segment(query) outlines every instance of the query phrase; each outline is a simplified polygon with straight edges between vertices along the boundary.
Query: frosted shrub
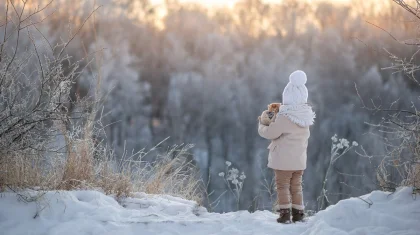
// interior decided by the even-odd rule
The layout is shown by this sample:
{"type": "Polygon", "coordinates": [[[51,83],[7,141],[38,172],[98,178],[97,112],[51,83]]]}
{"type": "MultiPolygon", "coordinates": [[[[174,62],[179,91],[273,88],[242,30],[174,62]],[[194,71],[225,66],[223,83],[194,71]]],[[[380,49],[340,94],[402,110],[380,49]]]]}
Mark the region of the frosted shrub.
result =
{"type": "Polygon", "coordinates": [[[228,161],[225,162],[226,167],[226,171],[224,172],[220,172],[218,176],[222,177],[229,190],[234,197],[236,201],[237,209],[239,209],[239,205],[241,193],[243,188],[244,181],[246,178],[246,176],[244,172],[240,172],[238,169],[231,167],[232,163],[228,161]]]}
{"type": "MultiPolygon", "coordinates": [[[[367,106],[361,96],[360,98],[364,109],[372,112],[375,114],[380,113],[382,120],[376,123],[366,123],[371,127],[373,136],[383,142],[384,146],[384,153],[375,156],[383,158],[377,168],[376,174],[376,178],[378,185],[382,190],[389,191],[394,191],[401,186],[408,186],[413,188],[413,193],[420,192],[420,111],[413,101],[411,106],[405,109],[400,109],[395,107],[398,101],[392,102],[388,107],[384,107],[383,104],[378,104],[372,101],[372,104],[367,106]]],[[[391,67],[412,76],[403,69],[406,66],[412,66],[415,64],[407,65],[400,64],[396,67],[391,67]]],[[[369,159],[373,157],[372,155],[368,154],[364,150],[360,155],[369,159]]],[[[397,57],[391,56],[391,58],[399,60],[397,57]]],[[[412,77],[417,83],[420,87],[420,83],[412,77]]]]}
{"type": "Polygon", "coordinates": [[[376,179],[380,188],[386,191],[394,191],[400,186],[408,186],[413,188],[413,192],[420,192],[420,159],[419,155],[420,149],[420,112],[414,107],[415,111],[404,115],[398,113],[390,115],[385,121],[378,125],[374,125],[378,133],[386,133],[387,136],[383,137],[382,140],[387,146],[386,151],[377,169],[376,175],[376,179]]]}
{"type": "Polygon", "coordinates": [[[334,163],[348,152],[353,148],[358,146],[358,143],[355,141],[351,142],[344,138],[338,138],[336,134],[331,138],[332,144],[330,154],[330,161],[324,176],[324,180],[323,180],[321,193],[317,200],[318,202],[318,210],[324,209],[329,201],[327,195],[328,195],[328,191],[326,188],[327,181],[329,176],[331,172],[332,167],[334,163]]]}
{"type": "Polygon", "coordinates": [[[23,188],[34,187],[44,189],[70,188],[92,179],[91,142],[92,134],[82,126],[84,137],[75,137],[75,133],[79,133],[76,127],[82,123],[93,123],[93,118],[88,120],[93,102],[87,98],[72,97],[71,91],[75,83],[79,78],[83,70],[80,64],[85,63],[83,59],[78,61],[66,54],[67,47],[83,26],[86,21],[74,32],[68,40],[55,43],[55,47],[44,37],[32,33],[42,21],[30,23],[42,14],[51,4],[42,5],[39,11],[32,12],[27,0],[16,6],[13,1],[5,1],[6,8],[15,10],[6,12],[6,21],[1,26],[4,31],[4,38],[0,44],[0,190],[6,186],[10,188],[23,188]],[[60,138],[65,138],[65,146],[57,146],[60,138]],[[67,161],[62,160],[67,157],[67,161]]]}
{"type": "Polygon", "coordinates": [[[70,99],[70,91],[74,82],[78,79],[81,70],[78,62],[72,61],[70,57],[63,52],[68,44],[57,45],[55,48],[42,46],[34,36],[31,31],[36,24],[31,22],[44,10],[32,12],[27,7],[28,1],[22,1],[22,5],[17,5],[16,1],[3,1],[7,9],[15,9],[6,12],[5,22],[1,24],[2,32],[4,29],[4,36],[0,44],[0,189],[5,185],[9,187],[27,187],[33,184],[41,184],[40,179],[46,175],[39,168],[48,164],[44,156],[53,152],[57,153],[59,150],[51,148],[51,144],[59,134],[63,126],[70,127],[71,121],[84,117],[83,111],[70,117],[69,107],[74,106],[81,107],[82,101],[75,101],[70,99]]]}
{"type": "MultiPolygon", "coordinates": [[[[390,191],[394,191],[400,186],[409,186],[413,188],[413,194],[420,192],[420,112],[417,106],[419,97],[417,93],[414,97],[402,93],[399,95],[409,97],[410,106],[403,108],[396,106],[401,103],[399,99],[390,103],[389,107],[385,107],[382,101],[378,103],[371,99],[371,104],[367,105],[359,95],[361,101],[364,109],[371,111],[372,113],[381,115],[381,121],[374,123],[368,123],[376,133],[374,133],[376,137],[380,137],[386,147],[382,160],[377,169],[376,176],[379,185],[383,190],[390,191]]],[[[417,59],[418,51],[414,52],[410,57],[398,55],[385,49],[392,64],[382,69],[392,70],[394,74],[402,74],[410,80],[408,84],[415,84],[410,89],[418,88],[420,85],[417,74],[420,69],[417,59]]],[[[405,12],[418,19],[420,6],[417,0],[415,5],[411,1],[405,0],[394,0],[393,2],[400,6],[405,12]]],[[[419,39],[415,37],[406,40],[402,45],[410,46],[419,44],[419,39]]],[[[365,153],[364,157],[372,157],[365,153]]],[[[415,27],[418,33],[419,27],[415,27]]]]}

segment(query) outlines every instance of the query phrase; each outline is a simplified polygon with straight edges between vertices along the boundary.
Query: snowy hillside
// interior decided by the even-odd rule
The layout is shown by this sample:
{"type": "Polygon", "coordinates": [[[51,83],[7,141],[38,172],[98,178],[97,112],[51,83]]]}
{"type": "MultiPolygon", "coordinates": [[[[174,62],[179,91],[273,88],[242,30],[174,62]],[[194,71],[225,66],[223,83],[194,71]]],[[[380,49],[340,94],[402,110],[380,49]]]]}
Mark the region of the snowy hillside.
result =
{"type": "Polygon", "coordinates": [[[381,234],[392,235],[420,235],[420,201],[412,198],[411,189],[405,188],[393,194],[376,191],[362,197],[366,201],[356,198],[344,200],[311,218],[306,223],[290,224],[283,225],[276,223],[277,216],[267,211],[262,211],[251,214],[245,211],[225,214],[209,213],[203,208],[193,202],[169,196],[158,196],[139,193],[119,203],[111,197],[95,191],[55,192],[47,193],[39,203],[26,203],[18,201],[15,194],[4,192],[0,198],[0,235],[47,234],[71,235],[76,234],[134,234],[138,235],[157,234],[271,234],[342,235],[347,234],[356,235],[381,234]],[[370,207],[365,201],[373,203],[370,207]]]}

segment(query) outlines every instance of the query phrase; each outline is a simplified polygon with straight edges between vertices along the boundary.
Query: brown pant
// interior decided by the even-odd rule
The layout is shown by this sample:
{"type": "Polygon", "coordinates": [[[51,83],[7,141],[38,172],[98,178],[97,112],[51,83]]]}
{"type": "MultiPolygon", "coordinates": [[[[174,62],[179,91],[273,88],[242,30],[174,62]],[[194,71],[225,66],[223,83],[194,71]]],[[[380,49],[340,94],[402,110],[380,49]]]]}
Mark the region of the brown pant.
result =
{"type": "Polygon", "coordinates": [[[288,209],[291,207],[300,210],[304,209],[303,201],[302,186],[302,181],[303,171],[289,171],[275,170],[276,184],[277,188],[278,200],[277,202],[279,209],[288,209]],[[291,198],[291,204],[290,201],[290,196],[291,198]]]}

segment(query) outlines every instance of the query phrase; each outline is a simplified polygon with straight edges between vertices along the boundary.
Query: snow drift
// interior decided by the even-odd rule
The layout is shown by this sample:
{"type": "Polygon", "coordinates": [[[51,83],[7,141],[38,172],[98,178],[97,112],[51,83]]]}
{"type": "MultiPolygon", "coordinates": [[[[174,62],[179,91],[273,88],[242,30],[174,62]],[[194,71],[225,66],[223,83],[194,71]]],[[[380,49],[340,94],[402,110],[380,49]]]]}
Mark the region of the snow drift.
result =
{"type": "Polygon", "coordinates": [[[138,235],[155,234],[262,234],[347,235],[403,235],[420,235],[420,200],[414,200],[410,188],[403,188],[393,194],[377,191],[361,197],[340,201],[337,205],[332,206],[310,218],[304,223],[282,225],[276,223],[277,215],[267,211],[259,211],[252,214],[246,211],[235,212],[222,214],[208,212],[194,202],[166,195],[149,195],[142,193],[136,193],[131,197],[118,202],[114,198],[95,191],[48,192],[36,203],[27,203],[20,201],[14,193],[2,193],[0,199],[0,235],[49,234],[69,235],[78,234],[134,234],[138,235]]]}

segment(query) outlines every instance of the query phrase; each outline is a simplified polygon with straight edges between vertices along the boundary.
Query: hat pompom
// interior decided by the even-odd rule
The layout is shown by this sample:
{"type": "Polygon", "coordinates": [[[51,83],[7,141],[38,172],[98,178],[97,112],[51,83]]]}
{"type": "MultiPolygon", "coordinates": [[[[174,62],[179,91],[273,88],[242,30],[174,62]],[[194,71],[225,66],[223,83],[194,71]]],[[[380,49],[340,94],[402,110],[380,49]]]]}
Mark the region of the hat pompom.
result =
{"type": "Polygon", "coordinates": [[[300,71],[302,70],[297,70],[290,75],[289,79],[290,83],[294,85],[299,86],[305,85],[307,81],[307,77],[305,73],[306,72],[300,71]]]}

